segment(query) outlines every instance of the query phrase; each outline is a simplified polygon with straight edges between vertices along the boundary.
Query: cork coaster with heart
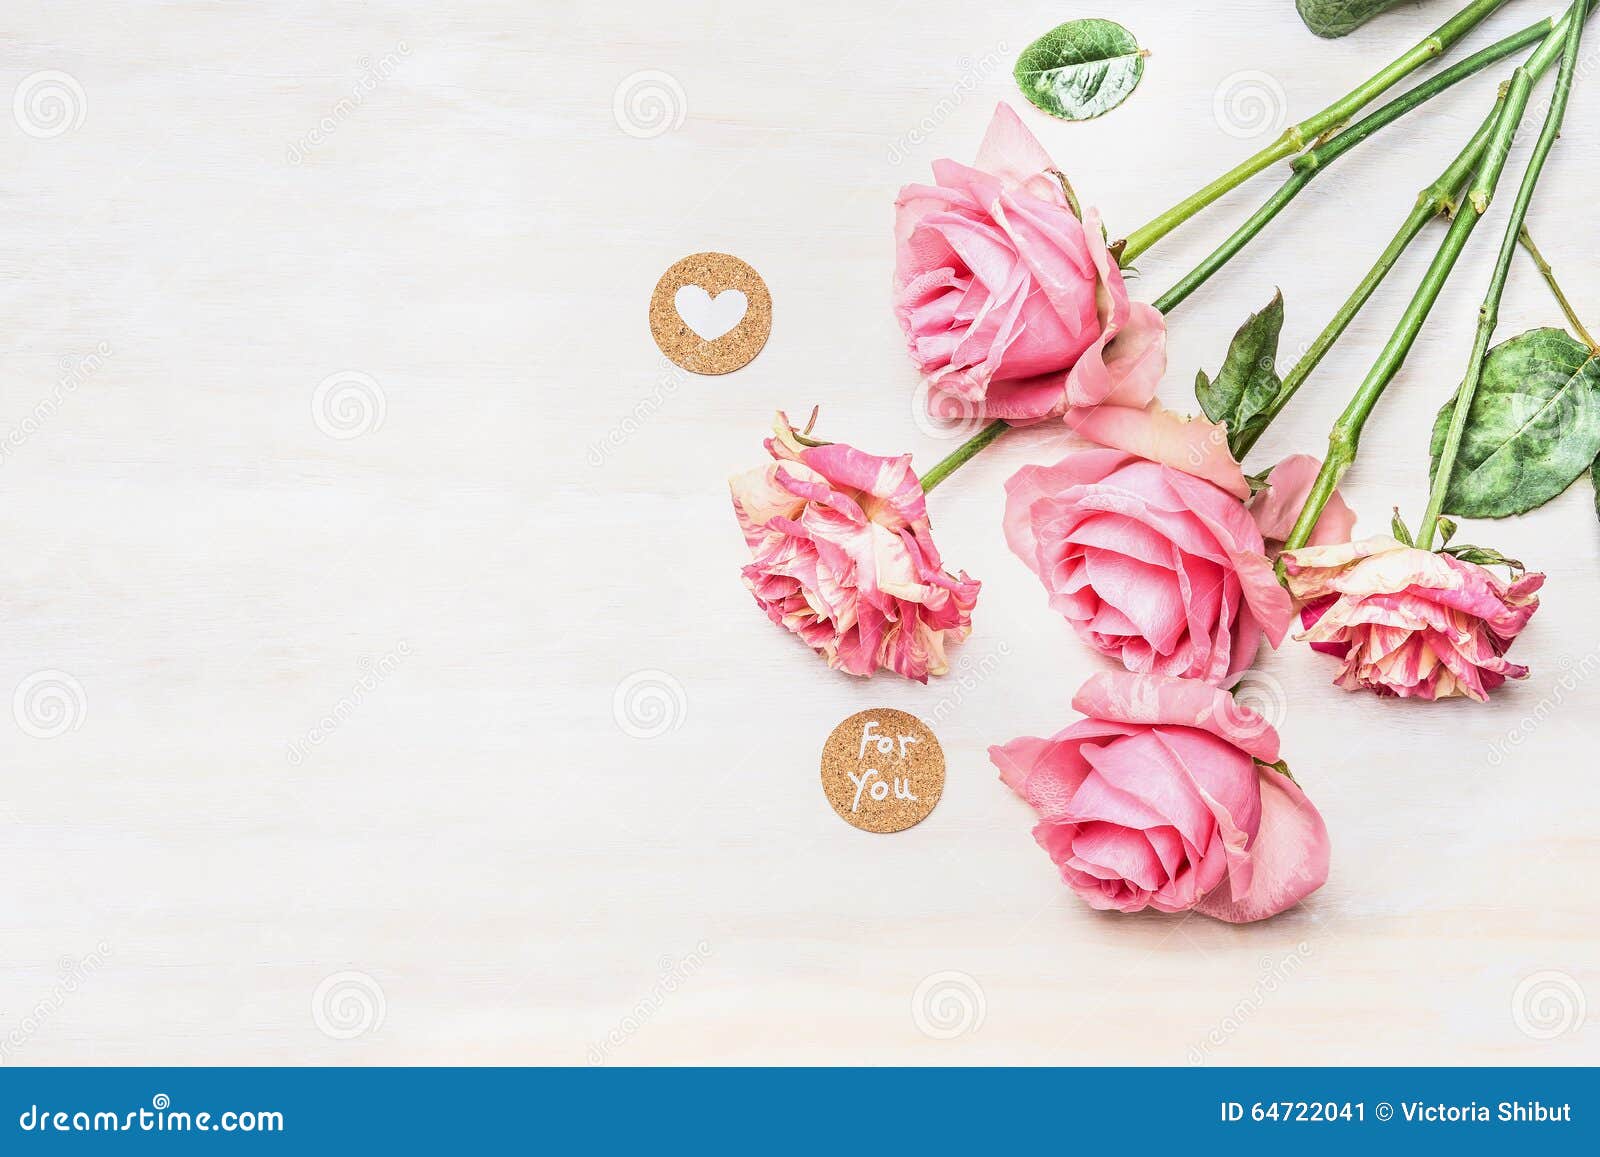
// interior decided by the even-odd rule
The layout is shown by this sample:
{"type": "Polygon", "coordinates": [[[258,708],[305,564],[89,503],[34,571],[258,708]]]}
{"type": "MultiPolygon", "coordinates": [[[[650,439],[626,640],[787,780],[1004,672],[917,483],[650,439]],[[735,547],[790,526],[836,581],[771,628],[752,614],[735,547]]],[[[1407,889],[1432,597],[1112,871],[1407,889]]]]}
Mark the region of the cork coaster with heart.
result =
{"type": "Polygon", "coordinates": [[[837,726],[824,744],[821,760],[822,787],[832,809],[849,824],[867,832],[890,833],[910,828],[929,815],[940,799],[945,780],[945,760],[942,748],[931,730],[917,717],[896,709],[880,708],[855,713],[837,726]]]}
{"type": "Polygon", "coordinates": [[[746,262],[725,253],[707,252],[688,255],[669,268],[657,283],[650,302],[649,317],[653,338],[665,356],[682,368],[696,374],[721,375],[743,367],[761,351],[770,333],[772,316],[771,296],[761,276],[746,262]]]}

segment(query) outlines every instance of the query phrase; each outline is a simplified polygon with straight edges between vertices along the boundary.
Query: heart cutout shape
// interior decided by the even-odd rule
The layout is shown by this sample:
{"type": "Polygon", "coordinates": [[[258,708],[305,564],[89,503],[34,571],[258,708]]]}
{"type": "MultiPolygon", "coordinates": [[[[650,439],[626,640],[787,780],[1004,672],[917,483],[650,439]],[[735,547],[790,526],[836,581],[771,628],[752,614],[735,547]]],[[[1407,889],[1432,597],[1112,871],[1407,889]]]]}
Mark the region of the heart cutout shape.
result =
{"type": "Polygon", "coordinates": [[[748,299],[742,291],[735,289],[725,289],[714,297],[699,285],[685,284],[678,289],[674,297],[675,309],[685,324],[704,341],[714,341],[731,331],[743,320],[748,309],[748,299]]]}

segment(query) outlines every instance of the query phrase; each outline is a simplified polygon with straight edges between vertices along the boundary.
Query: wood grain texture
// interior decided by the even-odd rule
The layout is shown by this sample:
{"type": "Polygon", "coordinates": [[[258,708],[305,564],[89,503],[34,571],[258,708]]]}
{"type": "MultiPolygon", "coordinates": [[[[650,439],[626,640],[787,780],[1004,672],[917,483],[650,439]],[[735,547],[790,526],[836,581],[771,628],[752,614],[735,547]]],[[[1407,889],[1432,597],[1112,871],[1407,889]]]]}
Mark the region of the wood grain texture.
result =
{"type": "MultiPolygon", "coordinates": [[[[0,431],[0,688],[54,693],[0,728],[0,867],[8,899],[0,994],[3,1063],[842,1062],[983,1063],[1600,1062],[1600,853],[1593,748],[1600,689],[1600,542],[1586,481],[1532,517],[1462,530],[1549,572],[1543,608],[1516,648],[1535,673],[1487,707],[1390,703],[1333,690],[1329,662],[1293,644],[1264,662],[1254,692],[1279,718],[1287,755],[1333,834],[1334,874],[1312,902],[1263,926],[1093,914],[1060,885],[984,755],[987,744],[1065,725],[1071,691],[1102,663],[1075,641],[1000,537],[1002,479],[1063,449],[1046,430],[1007,438],[934,493],[940,549],[986,585],[954,676],[927,686],[836,676],[761,618],[744,591],[724,478],[756,463],[772,410],[822,408],[825,434],[929,466],[952,445],[913,423],[914,374],[888,306],[893,195],[939,155],[970,159],[996,100],[1012,100],[1115,233],[1128,231],[1263,142],[1218,107],[1263,92],[1264,131],[1323,104],[1438,21],[1440,5],[1407,6],[1338,42],[1311,37],[1286,0],[1200,5],[1127,0],[1110,11],[1152,51],[1141,89],[1115,113],[1085,124],[1053,123],[1019,100],[1009,67],[1027,41],[1070,15],[1056,5],[777,3],[128,5],[62,0],[7,12],[3,91],[60,71],[82,90],[59,135],[43,110],[0,119],[9,158],[0,186],[0,431]],[[901,708],[933,722],[949,763],[944,798],[926,822],[893,837],[855,832],[832,814],[817,785],[817,753],[837,722],[867,705],[901,708]],[[774,322],[765,352],[738,374],[699,379],[662,363],[644,309],[663,269],[703,249],[743,257],[771,286],[774,322]],[[666,94],[666,132],[628,107],[643,83],[666,94]],[[1568,1003],[1563,1034],[1541,1040],[1539,993],[1568,1003]]],[[[1196,368],[1216,369],[1235,326],[1283,288],[1288,350],[1307,343],[1488,106],[1495,69],[1349,156],[1173,319],[1166,401],[1185,407],[1196,368]]],[[[1370,531],[1424,504],[1431,416],[1459,379],[1498,228],[1478,234],[1373,424],[1346,491],[1370,531]]],[[[1600,319],[1591,174],[1600,160],[1600,94],[1581,78],[1530,221],[1580,310],[1600,319]]],[[[1258,448],[1255,461],[1315,451],[1426,264],[1418,246],[1258,448]]],[[[1142,258],[1134,291],[1151,298],[1202,256],[1271,186],[1260,180],[1142,258]]],[[[1560,320],[1533,269],[1518,264],[1502,312],[1502,334],[1560,320]]],[[[1518,3],[1470,40],[1483,45],[1543,13],[1518,3]]]]}

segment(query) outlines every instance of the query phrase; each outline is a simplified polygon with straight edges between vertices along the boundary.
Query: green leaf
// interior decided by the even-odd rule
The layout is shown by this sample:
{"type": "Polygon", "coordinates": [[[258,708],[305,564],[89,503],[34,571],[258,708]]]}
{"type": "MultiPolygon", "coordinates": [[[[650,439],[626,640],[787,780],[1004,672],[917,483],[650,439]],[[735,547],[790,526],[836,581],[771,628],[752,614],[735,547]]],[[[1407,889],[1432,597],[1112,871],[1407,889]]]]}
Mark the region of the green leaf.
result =
{"type": "Polygon", "coordinates": [[[1275,292],[1274,298],[1260,311],[1251,315],[1234,334],[1222,367],[1213,381],[1202,371],[1197,373],[1195,393],[1202,410],[1210,421],[1226,424],[1230,448],[1236,459],[1247,436],[1253,436],[1265,422],[1264,412],[1282,387],[1275,369],[1275,362],[1284,314],[1281,292],[1275,292]]]}
{"type": "Polygon", "coordinates": [[[1018,57],[1013,74],[1022,93],[1032,104],[1049,114],[1069,120],[1092,119],[1116,107],[1132,93],[1143,75],[1145,55],[1131,34],[1119,24],[1105,19],[1080,19],[1063,23],[1030,44],[1018,57]]]}
{"type": "Polygon", "coordinates": [[[1285,759],[1281,759],[1272,763],[1253,757],[1256,765],[1269,769],[1283,775],[1298,786],[1298,781],[1292,773],[1285,759]]]}
{"type": "Polygon", "coordinates": [[[1319,36],[1330,38],[1342,37],[1373,18],[1399,5],[1403,0],[1296,0],[1297,8],[1306,26],[1319,36]]]}
{"type": "Polygon", "coordinates": [[[1414,540],[1400,514],[1399,508],[1394,506],[1391,522],[1391,535],[1398,541],[1409,547],[1414,545],[1414,540]]]}
{"type": "Polygon", "coordinates": [[[1446,516],[1441,515],[1436,518],[1436,525],[1440,538],[1440,548],[1447,546],[1456,533],[1459,525],[1452,519],[1446,516]]]}
{"type": "Polygon", "coordinates": [[[1597,456],[1596,462],[1591,468],[1591,479],[1595,488],[1595,505],[1597,517],[1600,517],[1600,456],[1597,456]]]}
{"type": "Polygon", "coordinates": [[[1447,554],[1460,560],[1486,566],[1491,565],[1504,565],[1519,571],[1526,570],[1525,565],[1521,560],[1507,557],[1492,548],[1481,547],[1469,544],[1461,544],[1457,546],[1442,548],[1439,553],[1447,554]]]}
{"type": "MultiPolygon", "coordinates": [[[[1081,206],[1074,189],[1065,173],[1058,170],[1050,170],[1057,179],[1073,215],[1081,221],[1083,217],[1081,206]]],[[[1106,239],[1106,231],[1103,222],[1101,226],[1102,239],[1106,239]]]]}
{"type": "MultiPolygon", "coordinates": [[[[1534,509],[1561,493],[1600,456],[1600,360],[1585,345],[1558,328],[1540,328],[1515,336],[1488,351],[1443,507],[1449,513],[1469,517],[1502,517],[1534,509]]],[[[1437,472],[1439,456],[1454,409],[1454,399],[1439,411],[1432,434],[1430,477],[1437,472]]]]}

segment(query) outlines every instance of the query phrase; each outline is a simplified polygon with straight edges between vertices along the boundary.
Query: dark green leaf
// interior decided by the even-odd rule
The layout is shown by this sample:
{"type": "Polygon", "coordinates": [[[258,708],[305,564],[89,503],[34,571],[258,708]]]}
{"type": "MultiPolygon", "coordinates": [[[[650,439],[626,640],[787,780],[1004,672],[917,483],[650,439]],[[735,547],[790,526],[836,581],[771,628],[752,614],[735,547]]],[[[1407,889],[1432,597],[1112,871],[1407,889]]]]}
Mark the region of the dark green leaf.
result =
{"type": "Polygon", "coordinates": [[[1213,381],[1202,370],[1197,374],[1195,394],[1207,419],[1227,425],[1230,450],[1237,459],[1246,436],[1253,436],[1264,423],[1264,413],[1282,386],[1275,369],[1275,362],[1284,313],[1281,293],[1276,293],[1268,305],[1248,318],[1234,334],[1221,369],[1213,381]]]}
{"type": "Polygon", "coordinates": [[[1013,74],[1024,96],[1035,106],[1052,115],[1070,120],[1084,120],[1099,116],[1117,106],[1131,94],[1142,77],[1146,57],[1131,34],[1118,23],[1101,19],[1082,19],[1065,22],[1031,43],[1019,56],[1013,74]]]}
{"type": "Polygon", "coordinates": [[[1307,27],[1320,36],[1332,38],[1344,36],[1373,18],[1399,5],[1403,0],[1296,0],[1298,10],[1307,27]]]}
{"type": "Polygon", "coordinates": [[[1254,761],[1257,765],[1274,771],[1285,776],[1298,786],[1298,782],[1292,773],[1285,759],[1281,759],[1271,764],[1256,757],[1254,761]]]}
{"type": "MultiPolygon", "coordinates": [[[[1081,205],[1067,175],[1059,170],[1050,170],[1057,179],[1073,215],[1081,220],[1083,216],[1081,205]]],[[[1105,238],[1105,228],[1102,222],[1101,230],[1103,239],[1105,238]]]]}
{"type": "Polygon", "coordinates": [[[1600,517],[1600,457],[1598,457],[1591,469],[1591,480],[1595,487],[1595,505],[1597,517],[1600,517]]]}
{"type": "Polygon", "coordinates": [[[1518,571],[1525,570],[1525,564],[1520,560],[1506,557],[1494,549],[1467,544],[1462,544],[1457,546],[1442,548],[1440,553],[1448,554],[1460,560],[1485,566],[1494,565],[1505,565],[1518,571]]]}
{"type": "Polygon", "coordinates": [[[1399,507],[1394,507],[1391,522],[1391,533],[1394,538],[1407,546],[1414,546],[1414,540],[1400,514],[1399,507]]]}
{"type": "MultiPolygon", "coordinates": [[[[1513,337],[1488,351],[1443,507],[1449,513],[1470,517],[1502,517],[1534,509],[1561,493],[1600,456],[1600,362],[1585,345],[1559,329],[1541,328],[1513,337]]],[[[1437,472],[1439,454],[1454,410],[1453,398],[1438,414],[1432,434],[1430,476],[1437,472]]]]}

